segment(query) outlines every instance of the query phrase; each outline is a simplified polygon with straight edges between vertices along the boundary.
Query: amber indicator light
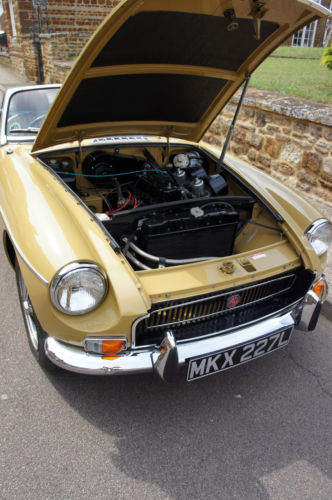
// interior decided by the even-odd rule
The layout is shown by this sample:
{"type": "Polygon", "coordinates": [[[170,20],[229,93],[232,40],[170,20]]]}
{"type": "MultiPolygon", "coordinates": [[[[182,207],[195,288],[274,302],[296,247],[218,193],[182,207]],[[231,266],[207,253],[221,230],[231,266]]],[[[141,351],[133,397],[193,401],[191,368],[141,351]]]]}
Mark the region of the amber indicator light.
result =
{"type": "Polygon", "coordinates": [[[313,290],[316,294],[320,296],[323,292],[325,287],[325,283],[324,280],[319,280],[315,285],[313,288],[313,290]]]}
{"type": "Polygon", "coordinates": [[[103,340],[102,343],[102,352],[103,356],[106,356],[111,357],[117,354],[126,348],[126,341],[124,340],[103,340]]]}

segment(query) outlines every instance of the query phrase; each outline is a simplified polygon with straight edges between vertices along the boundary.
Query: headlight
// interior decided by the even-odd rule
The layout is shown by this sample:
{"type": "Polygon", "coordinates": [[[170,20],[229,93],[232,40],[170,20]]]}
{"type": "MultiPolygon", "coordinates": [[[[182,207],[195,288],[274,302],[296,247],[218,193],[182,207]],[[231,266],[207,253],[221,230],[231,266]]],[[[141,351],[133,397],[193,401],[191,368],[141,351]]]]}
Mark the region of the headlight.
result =
{"type": "Polygon", "coordinates": [[[312,224],[309,228],[306,233],[307,236],[318,256],[323,255],[328,249],[331,244],[332,238],[332,224],[328,220],[324,219],[320,219],[312,224]]]}
{"type": "Polygon", "coordinates": [[[53,305],[62,312],[73,315],[83,314],[93,310],[103,301],[107,291],[107,278],[103,270],[96,264],[88,262],[77,262],[63,267],[53,278],[51,282],[50,294],[53,305]]]}

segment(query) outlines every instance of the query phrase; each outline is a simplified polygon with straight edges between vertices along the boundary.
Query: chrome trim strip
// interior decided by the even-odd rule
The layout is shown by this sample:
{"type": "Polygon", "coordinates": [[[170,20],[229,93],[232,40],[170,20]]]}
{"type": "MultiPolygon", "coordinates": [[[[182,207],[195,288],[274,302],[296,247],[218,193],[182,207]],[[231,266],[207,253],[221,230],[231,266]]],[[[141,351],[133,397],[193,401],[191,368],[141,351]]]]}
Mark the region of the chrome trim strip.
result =
{"type": "Polygon", "coordinates": [[[278,318],[272,318],[254,325],[240,329],[227,335],[223,335],[219,337],[206,339],[188,344],[182,344],[178,349],[179,363],[184,364],[188,359],[200,356],[214,352],[230,348],[237,345],[249,342],[284,329],[289,328],[294,326],[294,320],[290,312],[278,318]]]}
{"type": "Polygon", "coordinates": [[[146,136],[142,135],[134,136],[126,135],[128,136],[108,136],[96,138],[92,139],[92,144],[101,144],[114,143],[120,144],[130,142],[130,143],[134,142],[135,143],[150,142],[150,136],[146,136]]]}
{"type": "MultiPolygon", "coordinates": [[[[144,320],[150,317],[150,315],[148,312],[147,314],[140,316],[133,322],[131,329],[131,343],[133,348],[137,347],[136,346],[136,328],[138,324],[139,323],[144,320]]],[[[143,348],[149,346],[142,346],[143,348]]]]}
{"type": "MultiPolygon", "coordinates": [[[[232,294],[236,294],[247,290],[256,288],[260,286],[281,281],[290,277],[295,277],[295,274],[290,274],[286,276],[282,276],[275,279],[271,279],[262,283],[260,283],[241,288],[234,289],[229,289],[219,294],[213,295],[199,299],[193,300],[175,305],[170,306],[163,308],[158,309],[152,312],[151,315],[162,311],[181,307],[185,306],[218,298],[227,295],[232,294]]],[[[181,300],[183,299],[178,299],[181,300]]]]}
{"type": "Polygon", "coordinates": [[[12,236],[7,222],[1,208],[0,209],[0,215],[6,230],[11,241],[16,251],[21,259],[24,263],[29,269],[44,285],[48,286],[49,282],[39,274],[27,260],[24,256],[23,253],[15,240],[12,236]]]}
{"type": "MultiPolygon", "coordinates": [[[[173,326],[179,324],[188,324],[194,321],[211,318],[212,317],[221,316],[225,313],[235,311],[242,308],[249,306],[254,303],[259,303],[291,289],[291,286],[290,286],[280,291],[269,295],[262,298],[253,300],[228,309],[226,309],[205,315],[199,316],[192,318],[186,318],[182,320],[176,321],[169,323],[164,323],[147,327],[147,330],[152,330],[157,328],[173,326]]],[[[150,315],[150,317],[157,312],[157,311],[153,311],[150,315]]],[[[158,312],[166,310],[167,308],[160,310],[158,312]]],[[[188,302],[183,305],[188,305],[188,302]]],[[[202,302],[201,300],[196,302],[202,302]]],[[[233,293],[236,294],[236,291],[233,293]]],[[[215,297],[210,298],[214,299],[215,297]]],[[[181,307],[181,305],[178,306],[181,307]]]]}
{"type": "MultiPolygon", "coordinates": [[[[117,375],[150,372],[154,371],[154,367],[160,357],[160,350],[153,348],[142,351],[137,351],[133,350],[129,353],[112,360],[107,360],[97,355],[89,354],[80,349],[75,348],[64,344],[52,337],[48,337],[45,343],[45,348],[47,356],[55,365],[70,371],[83,374],[104,375],[117,375]]],[[[281,316],[268,319],[247,327],[242,327],[227,335],[220,335],[220,336],[176,345],[178,357],[178,366],[184,365],[191,358],[198,357],[232,348],[240,344],[248,343],[252,341],[294,326],[294,320],[290,311],[288,313],[281,316]]]]}
{"type": "MultiPolygon", "coordinates": [[[[210,338],[220,335],[224,335],[233,331],[239,328],[245,327],[259,323],[268,319],[272,317],[278,317],[285,314],[299,306],[302,302],[304,298],[302,298],[283,308],[279,310],[257,319],[244,323],[238,327],[231,327],[227,329],[221,330],[197,337],[177,341],[177,345],[181,345],[183,344],[210,338]]],[[[136,337],[133,335],[136,334],[136,329],[134,333],[132,330],[132,344],[133,348],[138,349],[145,349],[150,348],[155,346],[155,344],[144,345],[136,347],[136,337]]],[[[141,316],[140,318],[133,323],[132,328],[137,325],[139,319],[144,319],[145,316],[141,316]]]]}
{"type": "MultiPolygon", "coordinates": [[[[230,294],[230,293],[235,294],[238,292],[244,292],[249,289],[253,289],[266,284],[274,283],[280,280],[286,279],[292,276],[295,280],[295,274],[289,274],[289,275],[275,279],[269,280],[263,283],[258,284],[230,291],[224,291],[219,294],[213,295],[209,298],[198,299],[186,302],[176,305],[158,309],[150,313],[150,312],[136,319],[132,325],[131,333],[132,343],[133,346],[136,346],[136,329],[138,324],[151,316],[156,313],[176,308],[190,305],[206,301],[211,299],[212,300],[230,294]]],[[[149,328],[152,329],[170,326],[178,323],[194,321],[197,319],[208,317],[219,313],[212,313],[211,315],[205,316],[201,316],[196,318],[180,321],[176,323],[162,324],[157,325],[149,328]]],[[[214,335],[217,333],[215,332],[210,333],[201,337],[196,337],[196,339],[214,335]]],[[[252,303],[256,303],[270,297],[271,296],[253,301],[252,303]]],[[[242,304],[238,307],[243,307],[251,303],[245,303],[247,304],[242,304]]],[[[293,305],[290,305],[281,310],[286,310],[293,305]]],[[[221,311],[221,315],[223,313],[232,309],[221,311]]],[[[287,291],[292,285],[286,289],[282,291],[287,291]]],[[[236,310],[237,308],[236,306],[231,310],[236,310]]],[[[147,347],[151,345],[141,346],[139,347],[147,347]]],[[[190,339],[185,340],[180,342],[185,342],[190,339]]],[[[296,301],[297,304],[300,301],[296,301]]],[[[272,316],[268,315],[267,317],[272,316]]],[[[274,315],[275,313],[271,313],[274,315]]],[[[253,322],[249,322],[248,324],[253,322]]]]}
{"type": "Polygon", "coordinates": [[[203,319],[209,319],[213,317],[219,317],[229,312],[232,312],[242,308],[244,308],[253,304],[257,304],[263,301],[271,298],[281,293],[288,291],[292,287],[289,287],[284,289],[279,292],[269,295],[260,299],[253,300],[252,302],[248,302],[244,304],[241,304],[230,309],[224,309],[220,311],[202,316],[198,316],[194,318],[188,318],[174,322],[168,323],[163,323],[159,325],[154,325],[147,328],[147,330],[152,330],[158,328],[165,328],[173,326],[180,324],[186,325],[192,323],[190,322],[199,321],[203,319]]]}

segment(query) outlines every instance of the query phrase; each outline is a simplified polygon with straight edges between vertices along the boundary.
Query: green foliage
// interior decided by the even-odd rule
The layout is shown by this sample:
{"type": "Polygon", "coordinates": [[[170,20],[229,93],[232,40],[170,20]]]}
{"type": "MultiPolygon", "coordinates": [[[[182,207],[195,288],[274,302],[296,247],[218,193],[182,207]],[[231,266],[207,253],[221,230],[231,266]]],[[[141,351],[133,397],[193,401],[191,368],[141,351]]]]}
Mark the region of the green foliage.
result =
{"type": "Polygon", "coordinates": [[[325,66],[330,70],[332,70],[332,43],[331,45],[325,48],[321,59],[321,63],[325,66]]]}
{"type": "Polygon", "coordinates": [[[324,49],[320,48],[312,48],[290,47],[283,46],[278,48],[253,74],[251,81],[251,87],[269,90],[274,90],[287,95],[295,96],[307,99],[317,103],[332,102],[332,81],[330,71],[319,63],[324,49]]]}

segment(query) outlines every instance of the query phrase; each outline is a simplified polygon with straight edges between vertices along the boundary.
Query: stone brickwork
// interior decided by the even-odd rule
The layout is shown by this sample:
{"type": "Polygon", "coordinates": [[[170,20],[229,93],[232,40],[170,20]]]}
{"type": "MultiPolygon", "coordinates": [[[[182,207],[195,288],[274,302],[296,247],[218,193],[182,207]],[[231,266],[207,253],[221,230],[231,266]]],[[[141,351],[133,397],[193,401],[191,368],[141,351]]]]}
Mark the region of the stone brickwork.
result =
{"type": "Polygon", "coordinates": [[[0,64],[11,68],[11,63],[9,55],[0,53],[0,64]]]}
{"type": "Polygon", "coordinates": [[[36,57],[36,49],[31,39],[31,35],[21,35],[21,36],[11,40],[10,47],[10,56],[11,64],[12,68],[25,77],[29,80],[36,82],[38,82],[39,77],[38,68],[38,63],[36,57]]]}
{"type": "MultiPolygon", "coordinates": [[[[69,61],[74,57],[78,55],[88,40],[107,15],[118,5],[120,0],[47,0],[46,7],[42,7],[42,22],[38,16],[38,8],[32,8],[33,0],[11,0],[13,7],[17,36],[13,37],[12,22],[9,10],[8,0],[3,0],[5,22],[10,56],[13,68],[24,76],[39,83],[44,70],[45,82],[61,82],[66,71],[59,71],[59,62],[69,61]],[[38,48],[36,42],[40,41],[42,45],[41,49],[43,56],[42,61],[38,61],[38,48]],[[35,27],[35,37],[32,36],[33,26],[35,27]]],[[[315,45],[321,45],[326,22],[319,19],[315,45]]],[[[330,0],[322,0],[323,5],[327,5],[330,0]]]]}
{"type": "Polygon", "coordinates": [[[70,61],[72,47],[69,46],[70,35],[68,34],[59,33],[50,35],[49,34],[41,35],[43,60],[44,66],[44,75],[45,83],[62,83],[70,70],[73,61],[70,61]]]}
{"type": "Polygon", "coordinates": [[[93,33],[103,20],[121,0],[47,0],[47,9],[42,10],[42,22],[39,21],[37,9],[33,9],[31,0],[12,0],[15,23],[16,36],[14,36],[8,2],[3,2],[11,66],[24,77],[39,83],[40,79],[40,65],[38,61],[36,41],[41,42],[42,60],[45,82],[62,82],[66,71],[58,71],[59,63],[77,56],[93,33]],[[33,25],[35,29],[35,36],[33,36],[33,25]]]}
{"type": "Polygon", "coordinates": [[[43,34],[40,37],[44,52],[44,62],[52,63],[54,61],[68,60],[79,55],[82,49],[90,38],[90,34],[79,32],[57,32],[59,33],[43,34]]]}
{"type": "Polygon", "coordinates": [[[91,35],[101,23],[104,19],[119,2],[121,0],[48,0],[48,13],[50,32],[52,33],[61,32],[72,33],[70,32],[81,33],[88,33],[91,37],[91,35]]]}
{"type": "MultiPolygon", "coordinates": [[[[282,98],[268,92],[250,90],[245,100],[230,146],[230,151],[290,185],[332,201],[332,122],[331,107],[317,105],[291,98],[282,98]]],[[[72,60],[81,50],[92,34],[102,21],[119,2],[119,0],[47,0],[47,24],[43,23],[41,33],[38,39],[41,43],[42,59],[45,83],[62,83],[72,65],[72,60]]],[[[38,21],[30,0],[12,0],[15,20],[16,36],[14,38],[7,0],[3,3],[8,38],[11,67],[29,80],[39,82],[40,70],[38,63],[37,52],[32,35],[32,23],[38,21]]],[[[235,109],[237,98],[236,96],[222,114],[215,121],[205,137],[211,143],[221,145],[221,137],[225,137],[235,109]]],[[[5,64],[9,64],[6,57],[5,64]]]]}
{"type": "MultiPolygon", "coordinates": [[[[314,46],[322,46],[324,41],[324,37],[326,28],[326,20],[324,19],[319,19],[317,25],[315,37],[315,41],[314,46]]],[[[329,9],[330,7],[330,0],[321,0],[321,5],[329,9]]]]}
{"type": "MultiPolygon", "coordinates": [[[[47,0],[47,10],[42,11],[45,21],[42,26],[42,32],[83,32],[92,34],[102,21],[119,2],[121,0],[47,0]],[[48,21],[48,29],[47,31],[46,16],[48,21]]],[[[19,34],[30,34],[33,21],[38,22],[37,10],[32,8],[32,0],[12,0],[14,14],[16,22],[16,29],[19,34]]],[[[5,18],[10,19],[8,2],[4,1],[5,18]]],[[[11,35],[10,25],[8,27],[8,34],[11,35]]]]}
{"type": "Polygon", "coordinates": [[[48,10],[49,32],[41,35],[45,77],[45,82],[49,83],[62,82],[68,70],[71,66],[70,60],[79,55],[82,49],[95,31],[104,19],[119,2],[118,0],[48,0],[48,10]]]}
{"type": "MultiPolygon", "coordinates": [[[[331,106],[314,104],[300,99],[285,97],[266,91],[258,91],[250,88],[243,103],[228,151],[277,178],[288,185],[326,200],[332,201],[332,110],[331,106]]],[[[218,146],[222,146],[222,138],[226,137],[239,97],[236,95],[220,116],[218,116],[204,137],[207,142],[218,146]]]]}

